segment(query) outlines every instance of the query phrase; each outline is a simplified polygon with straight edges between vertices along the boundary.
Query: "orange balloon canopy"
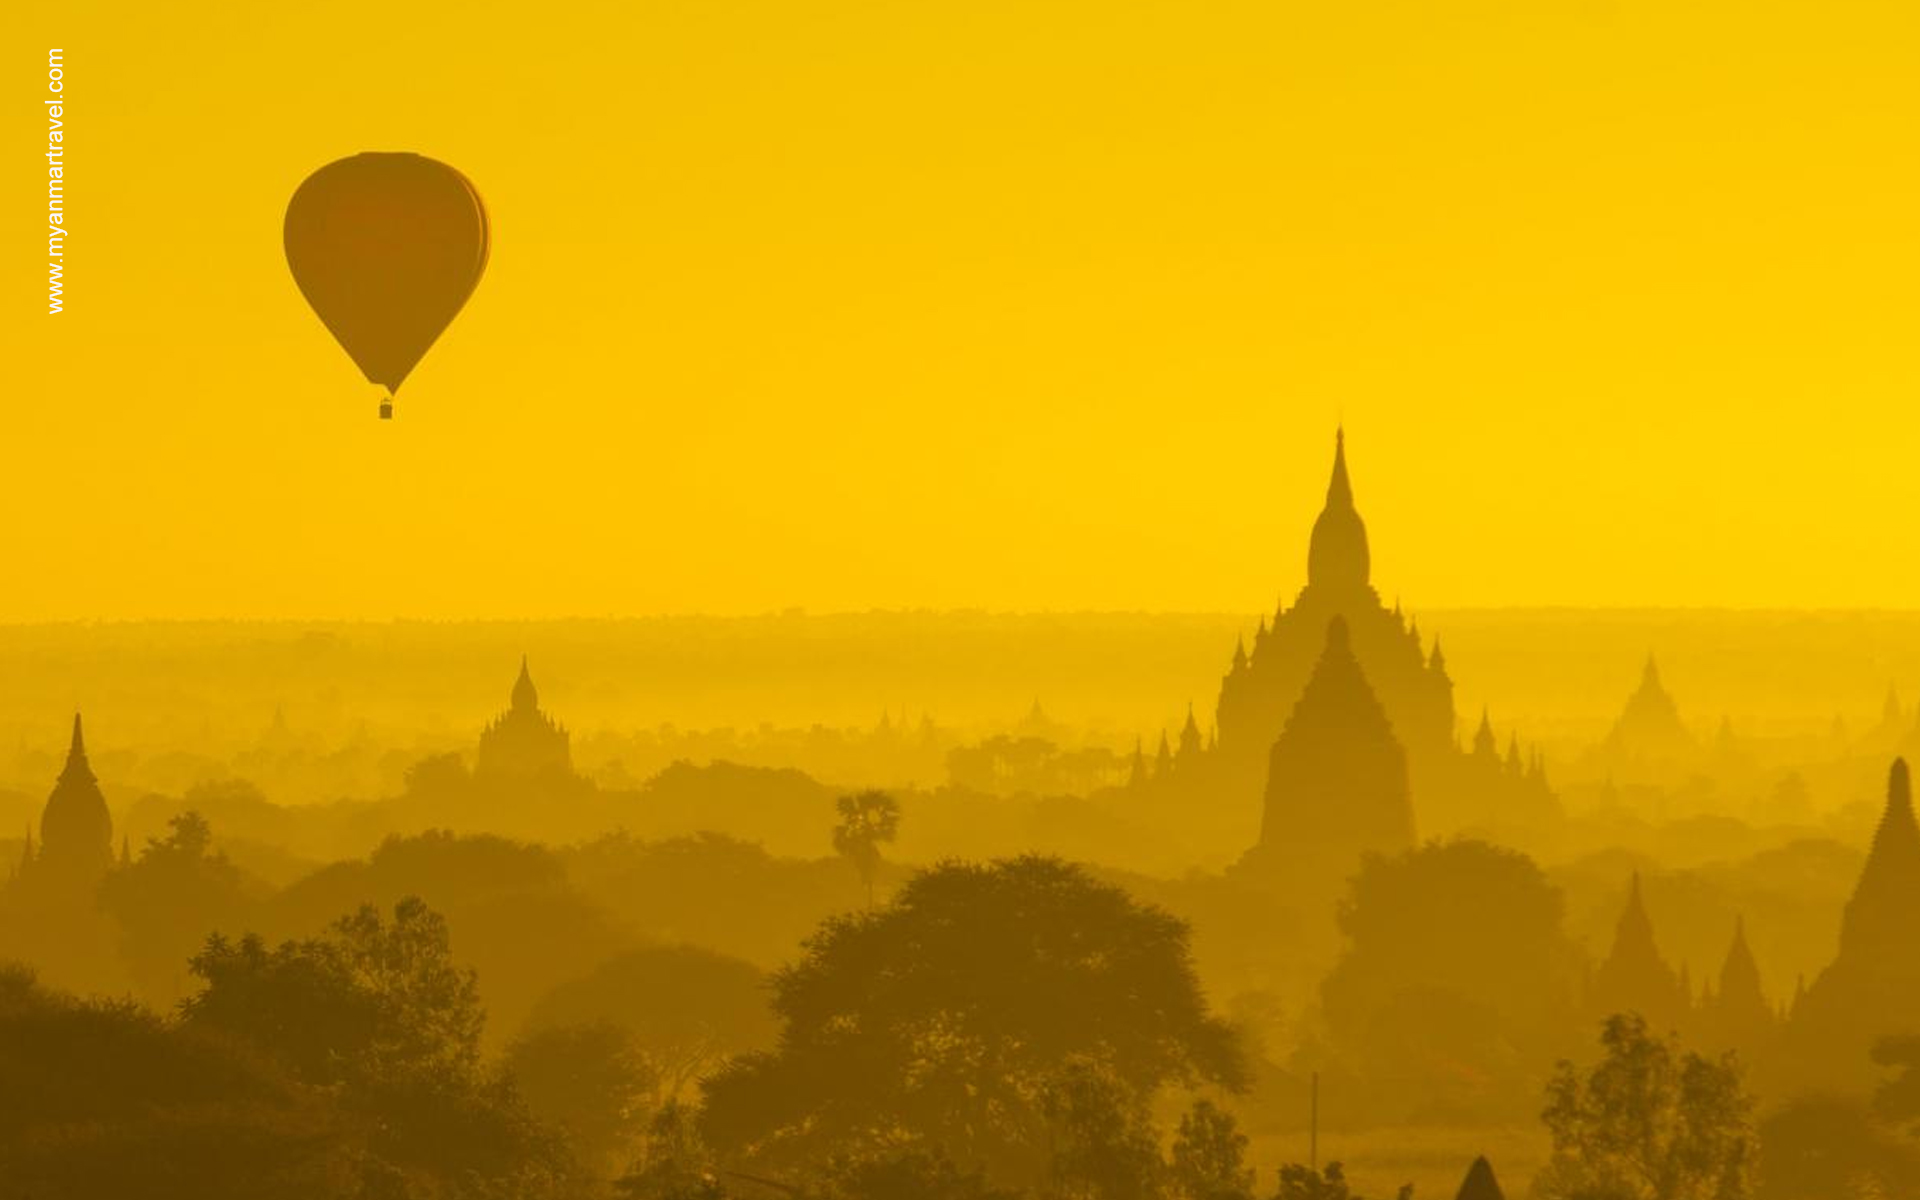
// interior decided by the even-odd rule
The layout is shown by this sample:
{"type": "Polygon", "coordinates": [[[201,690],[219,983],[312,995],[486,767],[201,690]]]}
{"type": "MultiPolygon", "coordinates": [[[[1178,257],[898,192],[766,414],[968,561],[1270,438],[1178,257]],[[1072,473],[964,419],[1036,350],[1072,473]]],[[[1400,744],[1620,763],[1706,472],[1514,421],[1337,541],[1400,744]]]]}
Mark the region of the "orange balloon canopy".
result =
{"type": "Polygon", "coordinates": [[[293,277],[308,303],[369,381],[395,391],[461,309],[484,272],[489,250],[488,218],[478,193],[462,174],[444,163],[413,153],[363,153],[322,166],[302,183],[289,202],[284,225],[285,252],[293,277]]]}

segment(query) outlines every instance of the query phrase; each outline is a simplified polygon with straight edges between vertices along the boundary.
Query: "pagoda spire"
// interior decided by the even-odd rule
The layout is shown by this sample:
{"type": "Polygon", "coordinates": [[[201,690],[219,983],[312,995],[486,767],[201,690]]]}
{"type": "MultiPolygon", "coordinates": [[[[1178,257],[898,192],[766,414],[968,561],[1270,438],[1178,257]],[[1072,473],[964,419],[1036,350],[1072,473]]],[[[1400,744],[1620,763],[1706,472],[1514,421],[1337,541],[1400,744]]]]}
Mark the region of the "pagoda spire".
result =
{"type": "Polygon", "coordinates": [[[1352,509],[1354,505],[1353,495],[1344,452],[1344,427],[1336,427],[1336,452],[1327,494],[1327,507],[1352,509]]]}
{"type": "Polygon", "coordinates": [[[1475,1159],[1457,1194],[1456,1200],[1505,1200],[1489,1161],[1482,1156],[1475,1159]]]}
{"type": "Polygon", "coordinates": [[[1197,723],[1192,702],[1189,701],[1187,717],[1180,734],[1176,762],[1183,767],[1191,765],[1204,749],[1203,738],[1197,723]]]}
{"type": "Polygon", "coordinates": [[[87,758],[81,717],[77,712],[73,721],[68,757],[42,812],[38,862],[77,886],[90,886],[113,865],[112,818],[87,758]]]}
{"type": "Polygon", "coordinates": [[[1759,970],[1746,936],[1743,915],[1737,915],[1732,942],[1720,973],[1720,995],[1724,998],[1739,995],[1763,996],[1759,970]]]}
{"type": "Polygon", "coordinates": [[[1841,954],[1907,955],[1919,940],[1913,931],[1920,922],[1920,824],[1916,823],[1908,764],[1904,758],[1896,758],[1889,772],[1886,805],[1855,891],[1845,908],[1841,937],[1841,954]]]}
{"type": "Polygon", "coordinates": [[[81,715],[76,711],[73,720],[69,753],[59,779],[64,782],[70,779],[82,783],[90,783],[95,781],[86,753],[81,715]]]}
{"type": "Polygon", "coordinates": [[[1663,1032],[1675,1028],[1685,1015],[1692,1000],[1682,976],[1677,976],[1658,952],[1651,920],[1644,904],[1640,874],[1637,870],[1632,877],[1627,903],[1618,923],[1611,951],[1595,976],[1592,999],[1603,1016],[1623,1012],[1639,1012],[1653,1028],[1663,1032]]]}
{"type": "Polygon", "coordinates": [[[538,695],[537,690],[531,678],[527,655],[523,654],[520,670],[511,694],[511,704],[514,709],[529,710],[538,709],[538,695]]]}
{"type": "Polygon", "coordinates": [[[1711,1049],[1736,1051],[1750,1059],[1771,1040],[1779,1020],[1775,1009],[1767,1000],[1758,965],[1746,937],[1743,917],[1737,915],[1732,939],[1718,977],[1718,986],[1703,1004],[1700,1038],[1711,1049]]]}
{"type": "Polygon", "coordinates": [[[1344,452],[1344,431],[1336,433],[1336,450],[1324,508],[1314,525],[1310,541],[1308,570],[1309,586],[1317,584],[1339,593],[1362,591],[1369,587],[1370,555],[1364,524],[1355,508],[1352,487],[1344,452]]]}
{"type": "Polygon", "coordinates": [[[1630,930],[1634,936],[1651,940],[1651,921],[1644,907],[1640,872],[1636,869],[1631,876],[1628,902],[1619,923],[1619,932],[1624,939],[1630,930]]]}
{"type": "Polygon", "coordinates": [[[1490,720],[1490,710],[1483,705],[1482,720],[1475,735],[1473,752],[1477,758],[1490,759],[1497,757],[1496,740],[1490,720]]]}

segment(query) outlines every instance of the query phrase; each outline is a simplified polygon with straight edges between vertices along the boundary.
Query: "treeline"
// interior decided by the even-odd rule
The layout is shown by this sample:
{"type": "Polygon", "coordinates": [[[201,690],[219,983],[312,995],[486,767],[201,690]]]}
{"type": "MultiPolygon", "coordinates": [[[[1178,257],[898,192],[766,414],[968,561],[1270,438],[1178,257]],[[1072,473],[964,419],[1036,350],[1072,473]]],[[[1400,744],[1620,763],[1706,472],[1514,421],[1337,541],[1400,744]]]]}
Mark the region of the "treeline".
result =
{"type": "MultiPolygon", "coordinates": [[[[433,834],[389,841],[367,860],[335,863],[278,892],[260,887],[213,848],[207,823],[187,814],[99,884],[96,907],[10,908],[7,934],[119,958],[149,1004],[72,997],[10,972],[0,1004],[0,1179],[29,1181],[22,1195],[665,1196],[1023,1196],[1035,1200],[1216,1200],[1349,1198],[1344,1174],[1264,1163],[1257,1184],[1247,1136],[1274,1133],[1275,1096],[1302,1096],[1309,1069],[1374,1125],[1410,1124],[1425,1112],[1484,1113],[1481,1129],[1547,1112],[1558,1197],[1685,1198],[1676,1162],[1709,1200],[1847,1195],[1863,1177],[1889,1197],[1919,1195],[1920,1041],[1881,1047],[1891,1077],[1877,1105],[1805,1100],[1756,1116],[1736,1060],[1693,1054],[1631,1022],[1611,1022],[1596,1075],[1547,1071],[1554,1058],[1585,1058],[1605,1012],[1580,1013],[1582,963],[1564,932],[1559,894],[1526,856],[1474,841],[1437,844],[1368,864],[1350,884],[1338,920],[1344,947],[1319,985],[1310,1024],[1236,1004],[1231,1022],[1211,1007],[1195,965],[1187,919],[1090,870],[1040,856],[904,873],[880,856],[900,817],[890,797],[866,793],[841,800],[837,861],[793,862],[720,837],[640,844],[618,836],[558,851],[491,838],[433,834]],[[1624,1191],[1580,1191],[1632,1176],[1624,1191]],[[734,946],[744,959],[687,944],[734,946]]],[[[1171,891],[1210,911],[1209,936],[1297,944],[1280,908],[1218,880],[1171,891]]]]}
{"type": "MultiPolygon", "coordinates": [[[[884,905],[825,921],[765,990],[777,1035],[746,1051],[702,1039],[699,1022],[668,1032],[677,1005],[647,1010],[649,988],[672,989],[699,963],[672,956],[625,966],[626,977],[552,998],[545,1015],[499,1053],[486,1052],[478,975],[455,958],[449,922],[417,898],[351,910],[315,937],[210,936],[188,961],[193,991],[167,1015],[124,1000],[78,998],[40,986],[23,967],[0,972],[0,1173],[13,1195],[36,1197],[340,1197],[393,1200],[591,1197],[690,1200],[786,1195],[821,1200],[1357,1200],[1339,1166],[1255,1165],[1232,1109],[1251,1076],[1246,1045],[1201,993],[1184,922],[1059,860],[1032,857],[980,865],[953,862],[915,875],[884,905]],[[609,1009],[606,986],[630,999],[609,1009]]],[[[1694,1200],[1920,1195],[1920,1155],[1896,1128],[1920,1116],[1920,1044],[1889,1044],[1887,1062],[1908,1070],[1884,1091],[1878,1132],[1825,1103],[1804,1103],[1757,1123],[1736,1059],[1692,1054],[1630,1015],[1607,1020],[1597,1063],[1560,1066],[1541,1100],[1554,1154],[1536,1189],[1542,1199],[1694,1200]]]]}
{"type": "Polygon", "coordinates": [[[258,937],[211,936],[188,964],[197,989],[166,1017],[127,1001],[80,999],[43,988],[19,967],[0,977],[0,1178],[30,1196],[525,1197],[608,1195],[665,1198],[782,1192],[827,1198],[1224,1195],[1250,1181],[1234,1122],[1206,1099],[1192,1106],[1164,1155],[1153,1103],[1172,1086],[1235,1089],[1246,1067],[1231,1028],[1209,1013],[1192,969],[1184,924],[1063,863],[1034,857],[986,866],[952,864],[918,875],[884,908],[828,921],[773,981],[770,1000],[781,1030],[774,1048],[710,1062],[671,1059],[610,1020],[555,1024],[486,1056],[477,973],[454,960],[447,921],[417,899],[351,911],[318,936],[270,944],[258,937]],[[697,1101],[686,1084],[706,1070],[697,1101]]]}

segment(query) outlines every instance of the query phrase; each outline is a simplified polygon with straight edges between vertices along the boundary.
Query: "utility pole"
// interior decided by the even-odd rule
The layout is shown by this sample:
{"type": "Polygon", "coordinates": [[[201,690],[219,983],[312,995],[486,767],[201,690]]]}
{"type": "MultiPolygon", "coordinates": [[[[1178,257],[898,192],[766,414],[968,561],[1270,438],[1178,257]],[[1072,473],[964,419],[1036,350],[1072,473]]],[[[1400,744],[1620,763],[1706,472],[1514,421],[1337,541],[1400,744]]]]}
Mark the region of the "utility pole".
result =
{"type": "Polygon", "coordinates": [[[1319,1074],[1316,1070],[1312,1075],[1310,1131],[1310,1169],[1318,1173],[1317,1152],[1319,1074]]]}

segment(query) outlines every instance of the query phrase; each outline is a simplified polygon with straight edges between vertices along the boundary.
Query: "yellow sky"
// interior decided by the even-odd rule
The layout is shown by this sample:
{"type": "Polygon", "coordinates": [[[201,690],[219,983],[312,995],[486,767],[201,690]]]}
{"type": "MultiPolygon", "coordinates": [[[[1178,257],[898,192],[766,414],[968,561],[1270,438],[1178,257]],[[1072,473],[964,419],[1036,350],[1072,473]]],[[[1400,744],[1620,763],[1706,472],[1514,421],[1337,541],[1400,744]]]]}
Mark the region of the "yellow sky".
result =
{"type": "Polygon", "coordinates": [[[1381,587],[1418,607],[1503,603],[1920,606],[1920,146],[1920,9],[1894,2],[1124,3],[1115,0],[406,5],[343,0],[328,5],[62,4],[7,18],[14,163],[4,265],[8,415],[0,440],[0,620],[108,616],[473,616],[924,607],[1262,609],[1299,583],[1336,420],[1344,419],[1381,587]],[[285,200],[315,166],[364,149],[410,149],[449,161],[474,180],[492,214],[493,258],[475,299],[402,390],[394,422],[294,291],[279,249],[285,200]],[[66,49],[72,161],[69,311],[46,317],[33,161],[42,44],[66,49]]]}

